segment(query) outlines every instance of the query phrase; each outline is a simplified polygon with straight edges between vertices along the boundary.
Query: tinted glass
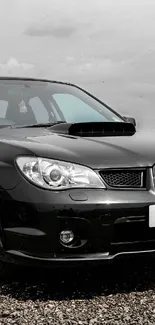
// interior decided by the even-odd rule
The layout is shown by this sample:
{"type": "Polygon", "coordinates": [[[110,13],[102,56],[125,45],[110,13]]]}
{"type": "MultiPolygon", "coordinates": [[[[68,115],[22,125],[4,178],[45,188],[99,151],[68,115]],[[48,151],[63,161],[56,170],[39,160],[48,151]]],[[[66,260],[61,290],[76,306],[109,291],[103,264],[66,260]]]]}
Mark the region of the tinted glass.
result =
{"type": "Polygon", "coordinates": [[[53,122],[60,121],[64,121],[72,123],[77,122],[98,122],[102,121],[106,122],[111,121],[123,121],[117,114],[106,107],[106,106],[83,91],[75,87],[66,84],[56,83],[24,81],[11,80],[11,81],[0,81],[0,124],[30,125],[32,124],[53,122]]]}

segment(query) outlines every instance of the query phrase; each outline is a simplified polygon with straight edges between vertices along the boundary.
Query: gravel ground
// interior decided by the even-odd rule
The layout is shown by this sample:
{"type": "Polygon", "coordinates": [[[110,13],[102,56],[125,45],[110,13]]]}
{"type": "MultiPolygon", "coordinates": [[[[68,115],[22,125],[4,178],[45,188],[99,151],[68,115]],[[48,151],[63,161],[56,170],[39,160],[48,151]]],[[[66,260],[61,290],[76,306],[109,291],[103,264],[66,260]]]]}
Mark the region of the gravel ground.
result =
{"type": "Polygon", "coordinates": [[[118,262],[111,266],[105,266],[93,268],[51,270],[47,271],[30,269],[21,270],[17,270],[12,278],[3,280],[0,284],[0,324],[14,324],[31,325],[36,324],[47,325],[64,324],[62,325],[77,324],[81,325],[90,324],[103,324],[112,325],[116,324],[120,325],[131,324],[135,325],[140,324],[155,324],[155,258],[150,258],[146,260],[138,259],[118,262]]]}

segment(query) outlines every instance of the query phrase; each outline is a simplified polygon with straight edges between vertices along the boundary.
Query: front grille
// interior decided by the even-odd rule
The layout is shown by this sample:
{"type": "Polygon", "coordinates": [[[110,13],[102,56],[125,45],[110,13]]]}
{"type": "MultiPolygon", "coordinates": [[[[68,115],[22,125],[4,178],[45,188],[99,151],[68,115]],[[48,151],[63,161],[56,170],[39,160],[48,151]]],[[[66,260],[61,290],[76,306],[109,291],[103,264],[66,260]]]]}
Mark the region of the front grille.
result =
{"type": "Polygon", "coordinates": [[[100,174],[106,184],[111,187],[128,188],[144,188],[145,186],[145,175],[146,177],[144,170],[107,170],[106,171],[102,171],[100,174]]]}

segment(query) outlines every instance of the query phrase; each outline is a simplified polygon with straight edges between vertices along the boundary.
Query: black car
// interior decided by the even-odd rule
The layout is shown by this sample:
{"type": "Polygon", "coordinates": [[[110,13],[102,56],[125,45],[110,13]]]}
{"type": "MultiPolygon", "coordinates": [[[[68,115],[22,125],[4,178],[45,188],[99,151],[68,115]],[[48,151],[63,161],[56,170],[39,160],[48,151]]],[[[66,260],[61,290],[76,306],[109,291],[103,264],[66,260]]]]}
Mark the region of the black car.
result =
{"type": "Polygon", "coordinates": [[[122,117],[98,99],[82,89],[74,85],[55,81],[19,78],[1,78],[0,78],[0,211],[0,268],[2,272],[9,263],[44,266],[65,265],[86,262],[94,263],[112,260],[117,257],[126,255],[155,252],[155,134],[148,131],[136,131],[135,119],[122,117]]]}

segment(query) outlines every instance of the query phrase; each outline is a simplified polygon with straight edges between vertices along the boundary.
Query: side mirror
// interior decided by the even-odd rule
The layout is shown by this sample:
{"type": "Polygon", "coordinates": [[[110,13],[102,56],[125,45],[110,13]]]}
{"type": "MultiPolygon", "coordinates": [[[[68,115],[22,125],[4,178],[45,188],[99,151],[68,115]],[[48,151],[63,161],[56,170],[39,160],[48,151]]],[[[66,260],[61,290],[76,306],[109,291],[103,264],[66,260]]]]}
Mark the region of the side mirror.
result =
{"type": "Polygon", "coordinates": [[[124,121],[131,123],[136,127],[136,122],[135,118],[131,117],[124,116],[122,117],[126,120],[124,121]]]}

